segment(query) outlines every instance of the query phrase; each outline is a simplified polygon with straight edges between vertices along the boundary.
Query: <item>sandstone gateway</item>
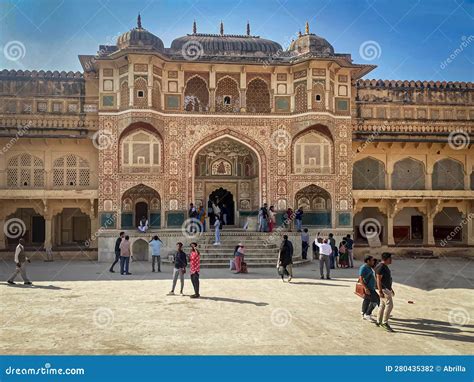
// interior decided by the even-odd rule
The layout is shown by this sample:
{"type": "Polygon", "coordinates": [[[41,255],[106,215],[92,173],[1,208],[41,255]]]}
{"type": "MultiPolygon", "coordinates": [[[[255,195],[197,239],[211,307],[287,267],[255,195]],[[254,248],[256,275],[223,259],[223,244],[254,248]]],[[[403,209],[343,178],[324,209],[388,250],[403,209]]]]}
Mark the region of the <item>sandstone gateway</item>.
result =
{"type": "Polygon", "coordinates": [[[2,70],[0,74],[1,115],[0,203],[0,249],[12,248],[21,232],[28,247],[51,249],[60,254],[74,253],[106,260],[113,255],[113,242],[119,230],[130,230],[134,247],[143,249],[146,258],[147,246],[135,229],[141,216],[147,216],[153,231],[160,229],[162,236],[172,241],[181,235],[190,202],[206,205],[210,196],[223,198],[229,209],[229,223],[236,229],[253,220],[263,202],[274,205],[280,217],[288,207],[304,206],[304,224],[313,230],[329,229],[338,236],[353,232],[360,245],[367,245],[364,225],[374,226],[381,244],[391,246],[465,246],[474,244],[472,214],[474,210],[474,155],[469,141],[473,138],[473,83],[361,79],[376,66],[353,63],[350,54],[336,53],[326,39],[310,32],[308,24],[284,50],[279,43],[252,35],[248,24],[246,35],[225,35],[222,23],[219,34],[198,33],[195,23],[191,34],[175,39],[167,49],[160,38],[143,28],[139,17],[137,27],[119,36],[115,44],[100,46],[97,55],[79,55],[84,72],[2,70]]]}

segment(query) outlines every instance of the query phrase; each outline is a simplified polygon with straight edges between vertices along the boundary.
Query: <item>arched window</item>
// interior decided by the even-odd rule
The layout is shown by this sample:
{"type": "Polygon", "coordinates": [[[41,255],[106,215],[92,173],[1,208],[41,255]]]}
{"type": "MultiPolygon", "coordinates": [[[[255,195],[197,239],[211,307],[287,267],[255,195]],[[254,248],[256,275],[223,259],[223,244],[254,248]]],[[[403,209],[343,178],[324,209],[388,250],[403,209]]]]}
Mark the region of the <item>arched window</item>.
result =
{"type": "Polygon", "coordinates": [[[353,170],[353,189],[358,190],[380,190],[385,189],[385,170],[383,162],[380,161],[373,158],[368,157],[360,160],[354,163],[353,170]]]}
{"type": "Polygon", "coordinates": [[[216,111],[221,112],[240,112],[240,94],[239,87],[236,81],[229,77],[223,77],[217,84],[216,90],[215,107],[216,111]]]}
{"type": "Polygon", "coordinates": [[[209,93],[206,82],[200,77],[196,76],[189,80],[186,84],[185,92],[184,107],[186,111],[207,111],[209,107],[209,93]]]}
{"type": "Polygon", "coordinates": [[[294,172],[297,174],[328,174],[332,172],[332,145],[329,139],[322,135],[314,132],[310,132],[297,139],[294,148],[294,172]]]}
{"type": "Polygon", "coordinates": [[[42,160],[27,153],[23,153],[13,157],[8,161],[7,172],[7,187],[16,188],[31,188],[44,187],[44,174],[45,176],[44,164],[42,160]]]}
{"type": "Polygon", "coordinates": [[[464,172],[462,163],[452,159],[447,158],[438,161],[434,165],[432,177],[432,190],[464,190],[464,172]]]}
{"type": "Polygon", "coordinates": [[[313,85],[312,96],[313,94],[312,106],[314,110],[321,110],[321,111],[326,109],[325,102],[325,85],[319,82],[314,82],[313,85]]]}
{"type": "Polygon", "coordinates": [[[122,142],[121,147],[121,161],[122,165],[125,169],[129,169],[133,172],[149,172],[151,168],[160,166],[161,148],[159,139],[154,135],[143,130],[139,130],[125,137],[122,142]]]}
{"type": "Polygon", "coordinates": [[[148,108],[148,90],[147,81],[144,77],[140,77],[135,80],[134,85],[134,107],[139,108],[148,108]]]}
{"type": "Polygon", "coordinates": [[[268,113],[271,111],[270,100],[270,94],[267,83],[260,78],[256,78],[249,82],[246,93],[246,106],[247,112],[258,113],[268,113]]]}
{"type": "Polygon", "coordinates": [[[72,154],[70,154],[56,159],[53,163],[53,185],[56,187],[69,187],[73,188],[80,187],[86,187],[90,185],[90,170],[88,161],[72,154]]]}
{"type": "Polygon", "coordinates": [[[392,190],[421,190],[425,189],[425,173],[424,164],[420,161],[410,158],[406,158],[395,163],[394,168],[392,175],[392,190]]]}
{"type": "Polygon", "coordinates": [[[129,104],[130,100],[128,83],[129,82],[125,81],[121,83],[120,90],[120,107],[121,109],[125,109],[129,108],[129,104]]]}

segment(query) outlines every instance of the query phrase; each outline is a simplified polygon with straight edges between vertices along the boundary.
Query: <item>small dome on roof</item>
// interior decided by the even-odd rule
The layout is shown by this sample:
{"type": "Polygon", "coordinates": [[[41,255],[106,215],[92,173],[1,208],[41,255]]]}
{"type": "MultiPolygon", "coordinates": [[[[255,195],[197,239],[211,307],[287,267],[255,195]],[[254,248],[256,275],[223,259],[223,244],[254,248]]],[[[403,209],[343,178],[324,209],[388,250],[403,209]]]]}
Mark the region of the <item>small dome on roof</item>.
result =
{"type": "Polygon", "coordinates": [[[297,54],[314,53],[319,55],[328,56],[334,55],[334,49],[332,45],[325,39],[321,37],[309,32],[309,25],[310,24],[306,23],[305,34],[300,33],[298,38],[291,42],[288,50],[297,53],[297,54]]]}
{"type": "Polygon", "coordinates": [[[137,48],[144,49],[156,50],[162,52],[164,51],[164,45],[161,39],[153,34],[142,27],[141,22],[141,17],[142,16],[138,15],[137,23],[137,27],[129,31],[124,33],[118,37],[117,41],[117,45],[119,49],[137,48]]]}

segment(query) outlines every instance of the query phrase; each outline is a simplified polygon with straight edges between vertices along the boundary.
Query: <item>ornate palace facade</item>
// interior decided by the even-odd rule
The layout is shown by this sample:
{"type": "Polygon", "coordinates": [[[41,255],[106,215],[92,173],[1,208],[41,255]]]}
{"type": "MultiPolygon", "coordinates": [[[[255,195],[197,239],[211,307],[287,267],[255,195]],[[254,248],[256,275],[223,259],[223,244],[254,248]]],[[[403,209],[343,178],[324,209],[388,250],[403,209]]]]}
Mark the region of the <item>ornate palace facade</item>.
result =
{"type": "Polygon", "coordinates": [[[473,138],[474,100],[473,83],[362,80],[375,66],[353,63],[350,54],[335,53],[329,42],[306,29],[284,50],[278,43],[251,35],[249,25],[245,35],[227,35],[221,26],[220,34],[199,34],[194,24],[192,34],[175,39],[167,49],[159,38],[143,28],[139,19],[137,27],[120,36],[115,45],[100,46],[97,55],[79,55],[84,73],[4,70],[0,73],[1,124],[0,189],[0,221],[7,229],[0,233],[0,247],[6,247],[17,239],[6,227],[15,222],[29,244],[64,249],[85,243],[96,248],[98,236],[113,229],[133,229],[142,216],[147,216],[153,229],[180,228],[185,220],[189,203],[206,204],[209,197],[219,197],[230,207],[230,224],[240,228],[266,201],[282,214],[288,207],[305,207],[304,225],[351,233],[364,240],[363,224],[376,224],[381,243],[436,244],[458,227],[449,243],[474,244],[470,213],[474,213],[473,176],[474,155],[469,140],[473,138]]]}

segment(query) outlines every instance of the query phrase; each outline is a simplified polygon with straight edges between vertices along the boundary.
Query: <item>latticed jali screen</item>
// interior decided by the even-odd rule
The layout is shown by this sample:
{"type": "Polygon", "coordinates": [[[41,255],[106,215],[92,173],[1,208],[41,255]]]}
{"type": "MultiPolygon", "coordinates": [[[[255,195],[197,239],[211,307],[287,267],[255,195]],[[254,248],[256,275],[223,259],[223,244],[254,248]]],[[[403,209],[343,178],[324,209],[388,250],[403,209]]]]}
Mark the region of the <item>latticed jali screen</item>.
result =
{"type": "Polygon", "coordinates": [[[13,188],[20,187],[39,188],[44,187],[45,181],[45,173],[43,161],[38,158],[25,153],[16,156],[10,159],[8,163],[7,174],[7,186],[13,188]]]}

